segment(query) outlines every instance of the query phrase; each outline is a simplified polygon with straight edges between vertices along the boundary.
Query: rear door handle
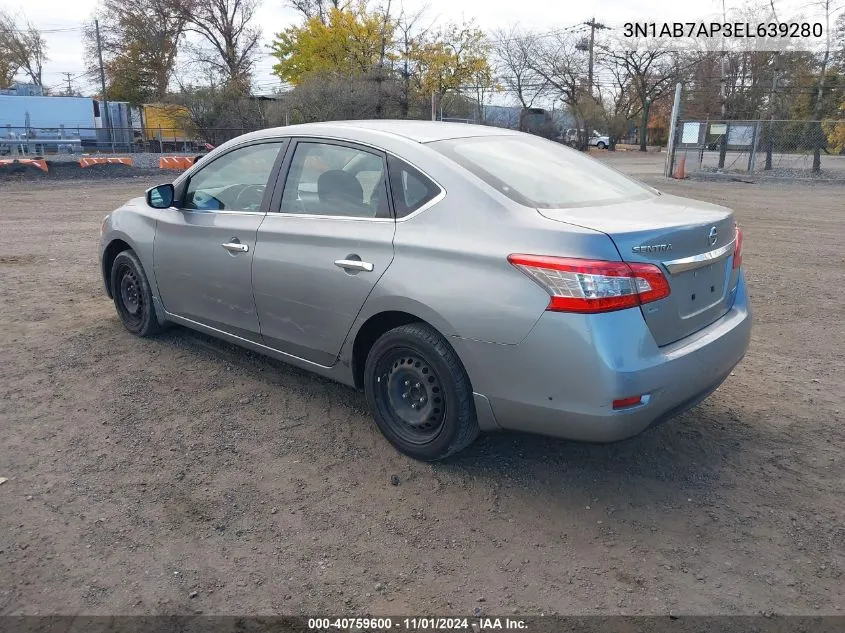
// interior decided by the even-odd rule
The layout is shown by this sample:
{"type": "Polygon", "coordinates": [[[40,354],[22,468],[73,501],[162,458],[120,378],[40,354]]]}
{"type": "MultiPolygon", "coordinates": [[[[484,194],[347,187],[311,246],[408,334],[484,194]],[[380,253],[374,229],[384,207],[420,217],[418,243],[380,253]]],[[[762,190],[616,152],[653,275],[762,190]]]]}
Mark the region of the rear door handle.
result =
{"type": "Polygon", "coordinates": [[[348,270],[354,270],[370,272],[374,271],[374,265],[371,263],[358,260],[342,259],[334,261],[334,264],[339,267],[348,270]]]}
{"type": "Polygon", "coordinates": [[[228,251],[233,253],[240,252],[248,252],[250,247],[246,244],[242,244],[237,242],[230,242],[221,244],[222,247],[228,251]]]}

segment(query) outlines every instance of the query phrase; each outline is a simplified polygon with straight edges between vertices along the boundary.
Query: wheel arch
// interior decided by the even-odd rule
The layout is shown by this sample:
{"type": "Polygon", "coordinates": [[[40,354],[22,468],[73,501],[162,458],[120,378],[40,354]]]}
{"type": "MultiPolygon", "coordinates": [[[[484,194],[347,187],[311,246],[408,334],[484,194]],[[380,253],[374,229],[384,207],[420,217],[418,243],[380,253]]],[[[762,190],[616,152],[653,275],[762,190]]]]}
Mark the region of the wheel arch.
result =
{"type": "Polygon", "coordinates": [[[102,273],[107,294],[109,298],[113,298],[113,292],[111,286],[111,270],[115,259],[119,253],[128,250],[134,250],[133,246],[121,236],[113,238],[108,244],[103,252],[101,273],[102,273]]]}
{"type": "Polygon", "coordinates": [[[363,387],[363,379],[364,367],[368,353],[377,339],[386,332],[397,327],[416,322],[426,324],[446,338],[466,368],[460,350],[456,349],[454,338],[457,334],[451,324],[440,315],[426,306],[403,297],[400,301],[390,301],[387,296],[377,299],[373,298],[368,302],[366,314],[362,314],[358,320],[359,325],[351,333],[347,351],[354,386],[359,389],[363,387]]]}
{"type": "Polygon", "coordinates": [[[434,327],[423,319],[411,313],[399,310],[386,310],[372,315],[363,322],[355,334],[351,350],[351,370],[355,388],[362,389],[365,362],[370,350],[377,340],[385,333],[400,326],[412,323],[422,323],[434,327]]]}
{"type": "Polygon", "coordinates": [[[167,322],[163,306],[158,295],[157,286],[151,258],[151,247],[146,254],[135,242],[122,232],[113,231],[109,234],[110,238],[103,252],[101,259],[101,271],[107,295],[110,299],[114,299],[111,283],[111,271],[115,258],[122,252],[129,250],[133,251],[140,261],[144,273],[151,288],[156,318],[161,325],[167,322]]]}

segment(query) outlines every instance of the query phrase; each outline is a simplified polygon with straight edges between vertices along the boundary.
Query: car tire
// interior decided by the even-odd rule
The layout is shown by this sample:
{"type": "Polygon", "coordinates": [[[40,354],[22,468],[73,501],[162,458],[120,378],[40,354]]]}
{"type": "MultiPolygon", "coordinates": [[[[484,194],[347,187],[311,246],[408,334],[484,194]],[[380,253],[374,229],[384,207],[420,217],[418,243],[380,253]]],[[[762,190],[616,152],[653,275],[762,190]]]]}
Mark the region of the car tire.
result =
{"type": "Polygon", "coordinates": [[[384,437],[400,451],[413,458],[424,461],[440,460],[460,451],[470,445],[479,434],[471,384],[465,370],[456,353],[443,336],[427,324],[411,323],[386,332],[373,345],[366,359],[364,374],[364,391],[371,412],[384,437]]]}
{"type": "Polygon", "coordinates": [[[116,309],[123,325],[130,332],[140,337],[145,337],[153,335],[163,330],[156,317],[151,288],[140,261],[136,254],[131,250],[126,250],[121,252],[116,256],[111,268],[110,279],[112,294],[116,309]]]}
{"type": "Polygon", "coordinates": [[[602,141],[599,141],[596,146],[598,149],[603,150],[607,148],[607,144],[602,141]]]}

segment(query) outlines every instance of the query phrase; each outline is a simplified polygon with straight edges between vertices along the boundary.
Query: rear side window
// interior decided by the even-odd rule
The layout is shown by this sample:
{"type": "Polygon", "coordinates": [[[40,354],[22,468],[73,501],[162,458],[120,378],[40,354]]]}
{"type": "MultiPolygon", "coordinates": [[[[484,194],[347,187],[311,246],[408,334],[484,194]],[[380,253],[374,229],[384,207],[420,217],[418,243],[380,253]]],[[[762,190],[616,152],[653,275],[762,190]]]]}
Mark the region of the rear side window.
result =
{"type": "Polygon", "coordinates": [[[534,208],[560,208],[618,202],[657,195],[652,189],[577,151],[559,144],[529,135],[497,135],[455,139],[433,142],[430,146],[468,170],[517,203],[534,208]]]}
{"type": "Polygon", "coordinates": [[[439,195],[441,190],[434,182],[419,171],[404,161],[393,156],[388,156],[388,170],[396,217],[402,218],[416,211],[439,195]]]}
{"type": "Polygon", "coordinates": [[[302,141],[297,144],[283,191],[280,212],[290,214],[305,214],[329,216],[367,218],[390,218],[383,157],[359,148],[328,143],[302,141]]]}

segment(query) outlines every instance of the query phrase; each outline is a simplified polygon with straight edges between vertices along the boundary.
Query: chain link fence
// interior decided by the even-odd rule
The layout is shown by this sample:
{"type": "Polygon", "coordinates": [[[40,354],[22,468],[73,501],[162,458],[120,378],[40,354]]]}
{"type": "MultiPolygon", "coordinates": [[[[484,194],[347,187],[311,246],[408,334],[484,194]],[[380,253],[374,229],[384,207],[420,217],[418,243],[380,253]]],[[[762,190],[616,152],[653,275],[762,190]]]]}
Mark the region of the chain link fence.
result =
{"type": "MultiPolygon", "coordinates": [[[[675,145],[668,159],[670,174],[678,175],[681,170],[687,175],[744,175],[759,178],[807,178],[845,181],[845,120],[811,121],[785,120],[686,120],[678,121],[675,133],[675,145]]],[[[254,130],[248,127],[195,129],[188,131],[178,128],[90,127],[59,126],[54,128],[2,126],[0,130],[0,158],[60,158],[96,154],[166,154],[198,156],[233,138],[254,130]]],[[[473,119],[444,118],[444,119],[472,123],[473,119]]]]}
{"type": "Polygon", "coordinates": [[[211,128],[193,131],[171,128],[91,127],[63,126],[56,127],[22,127],[6,126],[0,127],[0,157],[55,157],[102,153],[113,154],[155,153],[160,154],[202,154],[229,140],[252,130],[247,128],[211,128]]]}
{"type": "Polygon", "coordinates": [[[730,174],[744,174],[758,178],[809,178],[845,180],[845,120],[815,121],[783,120],[680,120],[675,131],[675,146],[670,158],[671,174],[676,175],[681,171],[689,175],[730,174]]]}

